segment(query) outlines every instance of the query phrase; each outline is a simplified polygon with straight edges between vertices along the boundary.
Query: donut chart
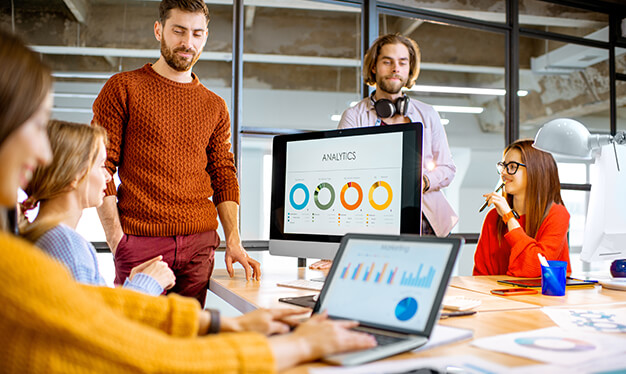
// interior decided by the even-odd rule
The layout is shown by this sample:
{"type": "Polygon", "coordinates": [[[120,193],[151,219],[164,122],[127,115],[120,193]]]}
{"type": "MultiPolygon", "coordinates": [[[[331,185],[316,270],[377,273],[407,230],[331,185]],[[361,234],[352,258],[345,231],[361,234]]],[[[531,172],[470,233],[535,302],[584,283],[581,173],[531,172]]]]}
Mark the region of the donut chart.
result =
{"type": "Polygon", "coordinates": [[[398,320],[402,321],[406,321],[412,318],[417,312],[418,308],[418,304],[415,298],[411,297],[407,297],[399,301],[395,309],[395,315],[398,320]]]}
{"type": "Polygon", "coordinates": [[[358,183],[354,182],[347,182],[343,187],[340,193],[340,199],[342,206],[348,210],[353,210],[357,209],[360,205],[363,199],[363,192],[361,187],[358,183]],[[349,188],[355,188],[358,194],[357,201],[353,204],[347,203],[345,199],[345,195],[349,188]]]}
{"type": "Polygon", "coordinates": [[[551,351],[564,352],[587,351],[597,349],[594,345],[588,342],[582,340],[564,337],[522,337],[513,340],[518,344],[526,347],[551,351]]]}
{"type": "Polygon", "coordinates": [[[314,202],[317,207],[322,210],[326,210],[330,208],[333,204],[335,200],[335,191],[331,184],[324,182],[318,185],[315,190],[313,196],[314,202]],[[319,201],[319,194],[322,189],[327,189],[330,193],[330,198],[328,202],[324,204],[319,201]]]}
{"type": "Polygon", "coordinates": [[[393,197],[393,192],[391,186],[387,182],[383,181],[376,181],[371,187],[368,194],[368,198],[371,205],[374,209],[379,210],[383,210],[389,207],[392,201],[393,197]],[[377,204],[373,198],[374,192],[379,187],[384,188],[387,192],[387,200],[381,204],[377,204]]]}
{"type": "Polygon", "coordinates": [[[297,210],[301,210],[306,207],[309,201],[309,192],[306,186],[302,183],[296,183],[291,189],[289,195],[289,201],[293,208],[297,210]],[[304,191],[304,196],[305,194],[303,201],[299,204],[295,202],[294,197],[296,190],[300,190],[304,191]]]}

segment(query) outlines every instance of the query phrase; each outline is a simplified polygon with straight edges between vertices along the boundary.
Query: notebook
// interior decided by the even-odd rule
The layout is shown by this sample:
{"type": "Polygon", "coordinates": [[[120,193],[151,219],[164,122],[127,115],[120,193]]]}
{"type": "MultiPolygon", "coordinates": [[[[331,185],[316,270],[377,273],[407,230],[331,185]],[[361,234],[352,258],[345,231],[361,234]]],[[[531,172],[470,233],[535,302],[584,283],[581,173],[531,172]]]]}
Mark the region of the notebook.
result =
{"type": "Polygon", "coordinates": [[[356,320],[361,324],[355,329],[374,335],[379,345],[371,349],[329,356],[322,359],[327,362],[340,365],[357,365],[415,349],[427,343],[436,322],[444,294],[463,239],[453,238],[422,237],[411,235],[395,235],[346,234],[343,238],[313,311],[315,313],[327,310],[330,318],[356,320]]]}

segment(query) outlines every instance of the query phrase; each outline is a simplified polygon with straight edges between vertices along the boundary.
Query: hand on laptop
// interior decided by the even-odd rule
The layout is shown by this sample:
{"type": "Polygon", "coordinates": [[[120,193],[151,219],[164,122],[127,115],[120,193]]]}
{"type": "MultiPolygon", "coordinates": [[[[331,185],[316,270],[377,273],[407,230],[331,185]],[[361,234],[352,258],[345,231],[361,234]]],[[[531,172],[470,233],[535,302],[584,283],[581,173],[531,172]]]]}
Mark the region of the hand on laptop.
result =
{"type": "Polygon", "coordinates": [[[328,355],[350,351],[371,348],[377,345],[373,336],[363,333],[348,330],[358,325],[356,321],[337,321],[329,320],[326,312],[312,316],[308,321],[298,326],[293,333],[270,338],[270,343],[277,366],[277,371],[305,362],[315,360],[328,355]]]}
{"type": "Polygon", "coordinates": [[[221,328],[221,332],[256,332],[267,335],[282,334],[289,332],[291,326],[297,324],[284,319],[288,317],[309,312],[303,309],[288,308],[274,309],[259,309],[234,318],[222,317],[221,328]]]}

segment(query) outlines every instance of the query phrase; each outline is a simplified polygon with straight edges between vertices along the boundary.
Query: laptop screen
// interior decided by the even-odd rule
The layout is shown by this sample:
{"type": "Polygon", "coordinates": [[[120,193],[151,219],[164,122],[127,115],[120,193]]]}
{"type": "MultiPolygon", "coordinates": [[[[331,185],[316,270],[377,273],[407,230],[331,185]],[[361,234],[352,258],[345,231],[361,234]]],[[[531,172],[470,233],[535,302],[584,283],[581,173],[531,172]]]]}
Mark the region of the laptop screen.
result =
{"type": "Polygon", "coordinates": [[[412,333],[424,332],[429,333],[439,308],[460,244],[460,239],[443,239],[412,236],[398,241],[399,236],[386,238],[374,235],[369,238],[361,238],[356,235],[348,235],[344,240],[320,296],[319,311],[328,310],[330,317],[356,320],[366,325],[395,329],[412,333]]]}

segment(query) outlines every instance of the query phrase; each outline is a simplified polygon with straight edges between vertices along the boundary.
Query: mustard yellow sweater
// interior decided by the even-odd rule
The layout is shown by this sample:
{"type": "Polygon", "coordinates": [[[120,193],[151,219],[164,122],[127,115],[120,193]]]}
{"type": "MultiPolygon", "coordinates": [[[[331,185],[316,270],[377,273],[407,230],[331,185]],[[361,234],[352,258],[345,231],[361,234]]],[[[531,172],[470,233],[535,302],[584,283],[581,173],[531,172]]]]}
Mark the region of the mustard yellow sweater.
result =
{"type": "Polygon", "coordinates": [[[177,296],[163,297],[152,297],[124,289],[80,285],[72,280],[65,268],[27,242],[4,233],[0,233],[0,373],[263,373],[274,372],[274,363],[267,339],[261,335],[252,333],[222,334],[206,337],[196,337],[199,307],[196,300],[177,296]]]}

